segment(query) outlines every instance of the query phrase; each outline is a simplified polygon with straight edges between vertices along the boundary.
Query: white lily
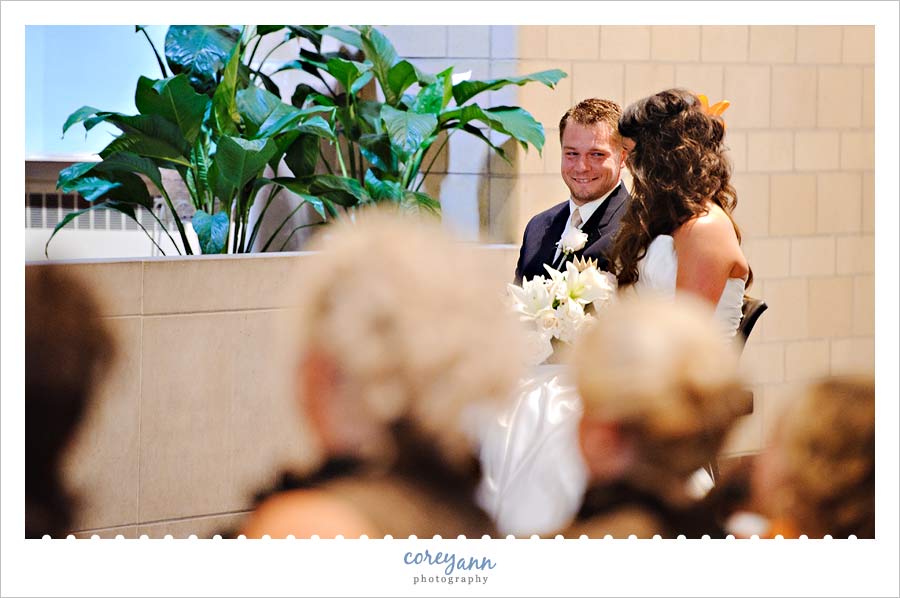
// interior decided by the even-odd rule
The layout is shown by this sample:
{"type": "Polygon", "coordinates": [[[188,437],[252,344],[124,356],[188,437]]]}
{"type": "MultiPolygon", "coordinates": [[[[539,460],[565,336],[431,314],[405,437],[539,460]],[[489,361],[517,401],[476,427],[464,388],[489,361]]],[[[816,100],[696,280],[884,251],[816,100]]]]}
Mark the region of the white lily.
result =
{"type": "Polygon", "coordinates": [[[519,313],[534,318],[536,318],[541,311],[547,309],[552,309],[553,298],[543,276],[536,276],[530,280],[524,280],[521,287],[511,284],[507,285],[508,290],[514,301],[514,308],[519,313]]]}
{"type": "Polygon", "coordinates": [[[593,303],[596,309],[601,308],[616,296],[617,288],[617,279],[611,272],[599,271],[595,268],[589,268],[580,272],[573,266],[577,274],[573,276],[567,267],[567,278],[574,278],[575,284],[570,286],[570,295],[583,304],[593,303]]]}

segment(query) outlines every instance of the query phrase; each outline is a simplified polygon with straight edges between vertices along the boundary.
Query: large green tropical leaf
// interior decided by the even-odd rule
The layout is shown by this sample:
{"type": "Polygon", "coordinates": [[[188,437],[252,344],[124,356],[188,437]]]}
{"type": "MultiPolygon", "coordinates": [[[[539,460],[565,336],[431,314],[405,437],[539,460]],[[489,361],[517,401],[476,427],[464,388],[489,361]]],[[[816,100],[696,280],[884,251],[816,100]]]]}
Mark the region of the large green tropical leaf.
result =
{"type": "Polygon", "coordinates": [[[453,94],[456,104],[460,106],[473,97],[485,91],[497,90],[508,85],[522,86],[530,82],[538,82],[552,88],[563,78],[567,76],[565,72],[558,69],[553,69],[522,76],[481,81],[462,81],[453,86],[453,94]]]}
{"type": "MultiPolygon", "coordinates": [[[[304,134],[309,134],[333,141],[337,139],[331,124],[326,120],[320,116],[313,116],[298,125],[297,130],[304,134]]],[[[333,113],[333,110],[329,110],[329,113],[333,113]]]]}
{"type": "Polygon", "coordinates": [[[153,201],[143,180],[128,167],[121,163],[114,161],[107,165],[105,161],[95,163],[88,169],[81,168],[67,172],[61,172],[57,187],[64,192],[76,192],[83,196],[86,201],[93,202],[103,199],[110,200],[115,200],[125,204],[132,204],[141,205],[149,209],[153,210],[153,201]],[[79,171],[83,171],[78,177],[72,176],[79,171]]]}
{"type": "MultiPolygon", "coordinates": [[[[280,89],[278,85],[272,79],[269,75],[261,71],[251,69],[250,72],[252,75],[258,77],[263,83],[265,89],[271,93],[275,95],[280,95],[280,89]]],[[[249,80],[248,85],[249,87],[249,80]]]]}
{"type": "Polygon", "coordinates": [[[406,90],[412,85],[416,83],[424,85],[429,85],[435,83],[435,76],[422,72],[409,62],[405,60],[401,60],[392,66],[388,72],[388,85],[396,97],[401,97],[406,90]]]}
{"type": "Polygon", "coordinates": [[[339,27],[331,26],[323,28],[318,32],[322,35],[327,35],[353,47],[360,49],[363,49],[363,44],[362,39],[359,33],[339,27]]]}
{"type": "Polygon", "coordinates": [[[84,209],[68,213],[63,218],[54,228],[45,245],[45,256],[49,257],[48,252],[50,243],[57,233],[73,220],[78,217],[90,211],[100,209],[112,209],[121,212],[133,220],[147,233],[151,240],[160,250],[165,256],[165,253],[143,226],[136,217],[133,206],[110,200],[108,201],[95,203],[89,207],[84,209]]]}
{"type": "Polygon", "coordinates": [[[216,88],[217,75],[225,66],[232,51],[238,44],[240,33],[237,29],[225,26],[190,25],[186,26],[169,26],[165,41],[165,53],[168,66],[174,74],[184,73],[195,90],[210,96],[216,88]]]}
{"type": "Polygon", "coordinates": [[[104,161],[99,163],[91,172],[121,184],[104,194],[104,198],[117,201],[122,204],[130,204],[142,206],[151,211],[154,207],[154,202],[143,179],[133,172],[127,170],[119,164],[108,164],[104,161]]]}
{"type": "Polygon", "coordinates": [[[190,167],[190,161],[180,154],[181,153],[164,141],[141,134],[126,134],[118,137],[101,151],[99,155],[104,158],[119,152],[129,152],[155,159],[162,163],[167,163],[190,167]]]}
{"type": "MultiPolygon", "coordinates": [[[[103,111],[90,106],[83,106],[69,115],[63,126],[63,134],[65,134],[70,127],[77,123],[88,119],[103,111]]],[[[86,130],[90,129],[86,126],[86,130]]]]}
{"type": "Polygon", "coordinates": [[[330,203],[330,200],[324,200],[309,193],[309,179],[295,179],[288,177],[279,177],[270,181],[275,184],[284,187],[299,197],[302,201],[310,204],[324,220],[330,212],[333,216],[333,206],[330,210],[326,205],[326,201],[330,203]]]}
{"type": "Polygon", "coordinates": [[[361,129],[368,134],[369,132],[379,134],[385,132],[381,121],[381,110],[383,105],[381,102],[364,100],[357,102],[357,115],[361,122],[361,129]]]}
{"type": "Polygon", "coordinates": [[[351,93],[355,94],[367,83],[372,79],[372,66],[370,63],[358,62],[336,57],[329,59],[325,65],[325,69],[343,88],[351,93]]]}
{"type": "Polygon", "coordinates": [[[543,126],[538,122],[526,111],[517,107],[501,106],[484,110],[476,104],[470,104],[459,108],[444,112],[440,117],[442,128],[455,128],[469,123],[473,121],[481,121],[492,129],[511,136],[515,139],[526,149],[529,142],[540,152],[545,140],[543,126]]]}
{"type": "Polygon", "coordinates": [[[321,47],[323,33],[329,28],[322,26],[308,25],[304,26],[290,25],[288,27],[288,35],[293,38],[296,37],[309,40],[318,51],[321,47]]]}
{"type": "Polygon", "coordinates": [[[190,149],[190,145],[183,136],[177,124],[157,114],[141,114],[132,116],[115,113],[99,113],[87,122],[86,126],[90,123],[92,127],[96,120],[101,119],[112,124],[127,134],[138,134],[165,142],[178,152],[182,156],[188,156],[190,149]]]}
{"type": "Polygon", "coordinates": [[[541,153],[545,139],[543,125],[535,120],[530,113],[521,108],[501,106],[487,109],[484,113],[488,115],[489,125],[496,130],[508,133],[522,144],[523,148],[527,149],[526,142],[532,144],[541,153]]]}
{"type": "Polygon", "coordinates": [[[377,176],[373,170],[369,168],[364,177],[364,181],[366,189],[371,196],[376,202],[389,201],[398,203],[403,200],[405,190],[399,182],[388,180],[383,180],[377,176]]]}
{"type": "Polygon", "coordinates": [[[235,137],[223,136],[219,141],[214,161],[217,165],[219,177],[236,189],[240,189],[253,178],[258,175],[267,164],[269,159],[279,150],[272,139],[247,140],[235,137]]]}
{"type": "Polygon", "coordinates": [[[404,210],[416,213],[422,212],[434,215],[440,214],[441,208],[441,204],[428,195],[424,193],[408,190],[404,190],[404,193],[401,205],[404,210]]]}
{"type": "Polygon", "coordinates": [[[304,177],[314,175],[319,156],[319,148],[320,140],[316,135],[308,134],[300,134],[286,150],[284,156],[284,161],[291,171],[296,177],[304,177]]]}
{"type": "Polygon", "coordinates": [[[213,157],[208,173],[208,181],[211,189],[219,202],[230,207],[232,201],[237,191],[236,187],[230,183],[221,175],[218,161],[213,157]]]}
{"type": "Polygon", "coordinates": [[[415,97],[415,101],[410,108],[411,111],[422,114],[438,114],[448,105],[452,95],[452,74],[453,68],[451,67],[436,75],[436,80],[431,84],[421,89],[415,97]]]}
{"type": "Polygon", "coordinates": [[[355,179],[333,175],[319,175],[314,177],[310,185],[310,193],[321,197],[343,206],[348,207],[371,201],[371,198],[359,182],[355,179]]]}
{"type": "MultiPolygon", "coordinates": [[[[321,131],[323,135],[333,138],[333,133],[327,122],[320,117],[312,116],[318,114],[329,114],[334,111],[331,107],[317,106],[302,110],[281,101],[280,97],[258,88],[253,87],[237,92],[236,99],[239,112],[246,127],[246,134],[251,138],[271,137],[279,134],[308,118],[314,128],[321,131]]],[[[310,129],[303,132],[315,132],[310,129]]]]}
{"type": "Polygon", "coordinates": [[[192,226],[197,235],[202,254],[216,254],[223,253],[226,247],[229,234],[230,224],[229,219],[227,214],[221,211],[212,216],[203,210],[199,210],[195,212],[192,221],[192,226]]]}
{"type": "Polygon", "coordinates": [[[189,83],[186,75],[179,75],[170,79],[154,80],[141,76],[138,81],[135,97],[135,104],[141,114],[157,114],[176,124],[187,142],[193,145],[199,134],[210,101],[207,96],[196,93],[189,83]]]}
{"type": "Polygon", "coordinates": [[[255,27],[257,35],[264,36],[276,32],[285,28],[285,25],[258,25],[255,27]]]}
{"type": "Polygon", "coordinates": [[[371,197],[357,180],[335,175],[317,175],[317,176],[298,179],[279,177],[272,180],[275,184],[280,184],[293,191],[313,195],[345,207],[351,207],[358,204],[371,202],[371,197]],[[303,188],[306,191],[298,191],[303,188]]]}
{"type": "Polygon", "coordinates": [[[419,114],[397,110],[388,105],[383,105],[381,113],[382,120],[393,144],[404,151],[407,156],[416,151],[419,147],[436,130],[438,123],[438,118],[431,114],[419,114]]]}
{"type": "Polygon", "coordinates": [[[212,200],[213,193],[211,191],[209,172],[212,162],[208,152],[208,148],[205,144],[197,142],[193,147],[191,153],[191,161],[194,166],[190,171],[183,169],[180,172],[183,178],[187,183],[193,198],[195,198],[195,205],[203,205],[212,200]]]}
{"type": "Polygon", "coordinates": [[[92,169],[98,162],[83,162],[81,163],[76,163],[66,168],[62,169],[59,173],[57,183],[57,188],[61,189],[73,181],[81,177],[92,169]]]}
{"type": "Polygon", "coordinates": [[[362,135],[359,140],[360,150],[363,156],[376,168],[382,171],[396,174],[399,166],[399,158],[397,150],[392,144],[389,136],[385,133],[379,134],[370,134],[362,135]]]}
{"type": "Polygon", "coordinates": [[[373,71],[385,95],[386,104],[395,105],[400,98],[400,94],[395,93],[390,87],[389,78],[390,69],[398,62],[397,52],[389,40],[375,28],[369,26],[359,27],[362,47],[367,58],[372,64],[373,71]]]}
{"type": "Polygon", "coordinates": [[[317,94],[315,88],[305,83],[301,83],[296,86],[291,98],[291,104],[298,108],[303,108],[308,97],[314,94],[317,94]]]}
{"type": "Polygon", "coordinates": [[[64,192],[75,192],[83,196],[86,201],[93,202],[105,196],[114,189],[123,185],[119,182],[111,181],[105,178],[84,176],[59,185],[58,188],[64,192]]]}
{"type": "Polygon", "coordinates": [[[89,129],[101,122],[109,122],[125,133],[112,141],[100,154],[103,158],[119,151],[127,151],[159,160],[190,166],[187,157],[189,155],[190,147],[176,124],[157,114],[140,115],[130,116],[112,112],[99,112],[84,121],[85,129],[89,129]]]}
{"type": "Polygon", "coordinates": [[[129,152],[120,152],[109,155],[102,163],[98,163],[94,170],[100,172],[131,172],[144,175],[160,190],[164,191],[161,174],[156,164],[151,160],[129,152]]]}
{"type": "Polygon", "coordinates": [[[283,117],[298,113],[299,110],[290,105],[285,104],[279,97],[265,90],[255,87],[251,87],[237,91],[236,96],[236,106],[245,126],[245,134],[251,138],[256,137],[265,124],[277,121],[283,117]]]}
{"type": "Polygon", "coordinates": [[[236,103],[236,94],[238,86],[238,68],[240,64],[240,48],[236,44],[228,58],[221,81],[215,89],[213,96],[213,106],[216,128],[221,135],[238,135],[238,125],[242,122],[236,103]]]}

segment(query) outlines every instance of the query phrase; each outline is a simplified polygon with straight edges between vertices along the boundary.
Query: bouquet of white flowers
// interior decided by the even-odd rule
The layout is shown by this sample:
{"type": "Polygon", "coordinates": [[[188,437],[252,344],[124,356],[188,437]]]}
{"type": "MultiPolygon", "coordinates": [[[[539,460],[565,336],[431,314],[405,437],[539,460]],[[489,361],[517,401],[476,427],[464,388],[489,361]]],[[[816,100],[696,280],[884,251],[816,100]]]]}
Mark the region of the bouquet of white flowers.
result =
{"type": "Polygon", "coordinates": [[[522,287],[509,283],[508,289],[514,308],[523,322],[533,323],[529,330],[529,351],[535,363],[541,363],[553,355],[553,338],[566,343],[571,343],[583,328],[594,317],[585,310],[590,305],[595,310],[601,309],[615,298],[617,289],[616,277],[608,272],[598,270],[596,260],[582,260],[577,258],[566,263],[566,269],[564,273],[545,265],[550,278],[539,276],[523,281],[522,287]]]}

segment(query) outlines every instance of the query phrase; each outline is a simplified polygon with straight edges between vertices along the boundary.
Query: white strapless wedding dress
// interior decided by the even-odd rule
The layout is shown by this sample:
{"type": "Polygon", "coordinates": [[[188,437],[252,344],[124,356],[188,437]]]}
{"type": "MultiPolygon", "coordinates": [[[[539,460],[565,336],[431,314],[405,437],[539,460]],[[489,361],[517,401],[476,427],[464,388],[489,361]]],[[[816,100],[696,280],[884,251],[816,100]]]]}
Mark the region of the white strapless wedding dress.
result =
{"type": "MultiPolygon", "coordinates": [[[[674,297],[676,290],[676,281],[678,262],[673,236],[667,235],[659,235],[650,244],[643,259],[638,264],[638,281],[626,291],[641,296],[651,294],[674,297]]],[[[742,317],[742,306],[745,287],[745,280],[741,278],[728,278],[716,308],[714,318],[724,337],[729,338],[734,337],[742,317]]]]}
{"type": "MultiPolygon", "coordinates": [[[[583,408],[567,368],[559,365],[538,365],[523,383],[515,401],[508,411],[479,427],[480,457],[483,477],[477,492],[477,502],[493,519],[499,531],[505,535],[528,536],[532,534],[549,534],[559,530],[570,522],[579,509],[588,480],[587,468],[579,448],[578,427],[583,408]]],[[[677,261],[673,237],[661,234],[651,242],[644,257],[638,265],[639,281],[626,292],[642,295],[653,294],[674,297],[676,289],[677,261]]],[[[734,336],[741,318],[741,309],[745,284],[743,279],[729,278],[715,311],[715,320],[727,340],[734,336]]],[[[711,487],[711,481],[701,470],[695,477],[695,490],[700,495],[711,487]]]]}

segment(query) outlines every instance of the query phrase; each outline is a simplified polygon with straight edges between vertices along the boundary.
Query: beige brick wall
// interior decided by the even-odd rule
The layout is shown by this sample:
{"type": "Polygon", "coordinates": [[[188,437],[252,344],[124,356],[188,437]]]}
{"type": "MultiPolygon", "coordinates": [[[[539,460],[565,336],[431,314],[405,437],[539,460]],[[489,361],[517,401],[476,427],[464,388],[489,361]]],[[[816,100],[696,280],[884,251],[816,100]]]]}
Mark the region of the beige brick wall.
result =
{"type": "Polygon", "coordinates": [[[514,165],[472,150],[471,142],[452,138],[450,157],[439,166],[445,178],[429,182],[429,190],[440,194],[443,204],[478,204],[478,216],[468,216],[459,228],[472,238],[518,244],[529,217],[568,196],[559,176],[558,120],[567,107],[588,96],[601,96],[626,104],[675,84],[706,94],[713,100],[728,98],[733,104],[725,115],[739,201],[736,215],[756,280],[750,293],[766,300],[770,307],[747,346],[744,361],[756,392],[757,408],[734,436],[728,450],[736,454],[760,449],[781,404],[793,397],[800,386],[823,374],[874,369],[874,29],[866,26],[493,26],[473,31],[471,44],[446,44],[457,35],[457,27],[409,29],[404,33],[424,38],[409,46],[422,49],[415,59],[430,60],[433,65],[471,64],[495,77],[559,67],[570,75],[553,91],[534,85],[492,93],[492,105],[514,103],[530,111],[545,127],[547,143],[542,156],[505,144],[514,165]],[[446,58],[434,59],[441,43],[448,45],[446,58]],[[462,48],[489,48],[489,52],[478,56],[462,48]],[[461,184],[457,177],[466,174],[476,178],[461,184]],[[453,197],[465,188],[472,197],[453,197]]]}

